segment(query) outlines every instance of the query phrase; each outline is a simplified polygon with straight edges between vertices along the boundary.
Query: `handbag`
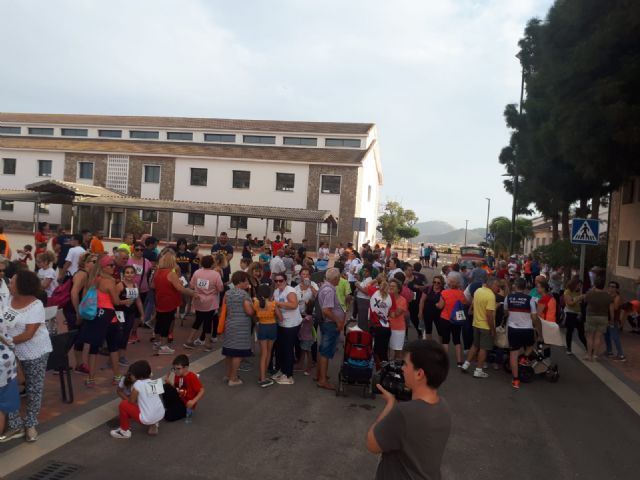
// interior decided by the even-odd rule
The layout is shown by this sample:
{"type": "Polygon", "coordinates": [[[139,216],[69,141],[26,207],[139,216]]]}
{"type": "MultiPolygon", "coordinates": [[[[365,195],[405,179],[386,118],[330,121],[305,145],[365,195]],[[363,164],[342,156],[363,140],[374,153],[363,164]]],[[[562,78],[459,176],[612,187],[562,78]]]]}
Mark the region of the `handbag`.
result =
{"type": "Polygon", "coordinates": [[[495,334],[494,343],[496,347],[501,348],[509,348],[509,344],[506,326],[504,320],[501,325],[497,326],[495,330],[495,334]]]}
{"type": "Polygon", "coordinates": [[[541,318],[540,319],[542,333],[542,337],[545,344],[557,346],[565,346],[565,344],[561,334],[559,325],[553,321],[548,321],[541,318]]]}
{"type": "Polygon", "coordinates": [[[47,306],[56,306],[61,309],[67,306],[71,299],[70,295],[72,287],[72,283],[71,277],[66,277],[64,281],[56,287],[49,298],[47,302],[47,306]]]}
{"type": "Polygon", "coordinates": [[[464,310],[463,304],[458,300],[457,300],[450,315],[449,320],[451,325],[460,326],[465,325],[467,319],[464,310]]]}
{"type": "Polygon", "coordinates": [[[92,286],[83,297],[79,305],[79,313],[81,317],[86,320],[92,320],[96,317],[97,313],[97,290],[95,286],[92,286]]]}
{"type": "Polygon", "coordinates": [[[223,302],[219,312],[219,316],[217,332],[219,335],[224,333],[227,309],[226,298],[223,302]]]}

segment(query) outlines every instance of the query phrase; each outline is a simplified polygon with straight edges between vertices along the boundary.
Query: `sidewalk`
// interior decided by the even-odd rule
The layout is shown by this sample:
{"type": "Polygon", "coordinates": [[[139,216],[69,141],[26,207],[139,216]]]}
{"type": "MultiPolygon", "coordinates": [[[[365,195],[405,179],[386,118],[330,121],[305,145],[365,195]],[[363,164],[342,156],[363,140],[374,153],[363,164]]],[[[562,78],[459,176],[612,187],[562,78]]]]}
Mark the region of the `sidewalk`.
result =
{"type": "MultiPolygon", "coordinates": [[[[614,359],[614,357],[607,357],[603,355],[599,357],[600,363],[639,395],[640,395],[640,335],[632,334],[626,325],[627,330],[621,333],[621,341],[623,350],[626,358],[626,362],[622,362],[614,359]]],[[[613,350],[616,353],[614,345],[613,350]]]]}

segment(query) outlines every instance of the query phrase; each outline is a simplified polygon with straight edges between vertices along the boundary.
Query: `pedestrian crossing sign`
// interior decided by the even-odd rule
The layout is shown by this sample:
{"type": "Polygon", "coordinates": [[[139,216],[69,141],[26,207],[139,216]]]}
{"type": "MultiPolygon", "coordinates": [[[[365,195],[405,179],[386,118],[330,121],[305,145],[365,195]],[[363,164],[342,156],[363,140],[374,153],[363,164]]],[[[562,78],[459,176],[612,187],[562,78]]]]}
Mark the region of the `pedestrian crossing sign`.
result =
{"type": "Polygon", "coordinates": [[[571,243],[585,245],[597,245],[599,237],[599,223],[598,219],[582,219],[574,218],[572,224],[571,243]]]}

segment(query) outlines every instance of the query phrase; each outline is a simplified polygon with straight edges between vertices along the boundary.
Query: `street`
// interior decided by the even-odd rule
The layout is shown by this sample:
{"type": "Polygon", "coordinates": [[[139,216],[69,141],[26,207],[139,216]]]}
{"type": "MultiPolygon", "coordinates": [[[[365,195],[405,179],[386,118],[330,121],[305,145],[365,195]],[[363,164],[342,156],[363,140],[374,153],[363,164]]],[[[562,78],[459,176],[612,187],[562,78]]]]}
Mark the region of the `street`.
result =
{"type": "MultiPolygon", "coordinates": [[[[367,429],[381,411],[382,399],[362,399],[359,390],[350,390],[348,398],[337,398],[332,393],[316,388],[310,378],[297,374],[295,386],[277,386],[259,390],[256,370],[243,374],[245,384],[237,389],[222,384],[223,364],[219,363],[200,374],[207,391],[190,424],[182,422],[162,423],[159,437],[148,437],[142,427],[134,427],[132,440],[115,440],[108,435],[116,420],[97,428],[7,477],[11,479],[31,478],[53,460],[81,466],[71,478],[109,479],[142,477],[146,478],[293,479],[374,478],[377,458],[366,451],[364,440],[367,429]]],[[[640,418],[574,357],[566,357],[561,350],[554,350],[552,358],[559,363],[561,377],[557,385],[540,378],[514,392],[506,372],[489,370],[490,376],[487,380],[475,379],[453,368],[441,391],[442,396],[449,402],[453,417],[453,426],[442,466],[443,479],[541,478],[552,479],[631,479],[637,476],[637,435],[640,430],[640,418]]],[[[334,379],[338,361],[332,363],[334,379]]]]}

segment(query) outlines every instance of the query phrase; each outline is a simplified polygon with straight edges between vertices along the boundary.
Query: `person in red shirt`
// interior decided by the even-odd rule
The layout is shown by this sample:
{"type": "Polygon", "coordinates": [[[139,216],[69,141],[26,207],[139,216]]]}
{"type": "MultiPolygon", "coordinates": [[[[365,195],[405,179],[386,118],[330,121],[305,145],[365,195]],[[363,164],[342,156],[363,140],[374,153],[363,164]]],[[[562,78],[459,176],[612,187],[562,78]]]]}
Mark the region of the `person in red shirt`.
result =
{"type": "Polygon", "coordinates": [[[198,401],[204,396],[205,390],[197,374],[189,370],[189,358],[185,355],[177,355],[172,363],[172,371],[175,373],[173,385],[186,408],[191,410],[195,409],[198,401]]]}
{"type": "Polygon", "coordinates": [[[272,256],[275,257],[280,249],[284,246],[284,242],[280,240],[280,235],[277,235],[275,240],[271,244],[272,256]]]}
{"type": "Polygon", "coordinates": [[[545,278],[544,280],[536,282],[536,288],[541,296],[537,304],[537,309],[538,317],[542,320],[552,322],[556,322],[556,315],[557,303],[554,297],[549,292],[549,285],[545,278]]]}
{"type": "Polygon", "coordinates": [[[40,253],[44,253],[47,249],[47,244],[49,240],[50,232],[50,225],[46,222],[44,222],[39,225],[38,231],[34,234],[35,246],[35,255],[36,259],[40,253]]]}

